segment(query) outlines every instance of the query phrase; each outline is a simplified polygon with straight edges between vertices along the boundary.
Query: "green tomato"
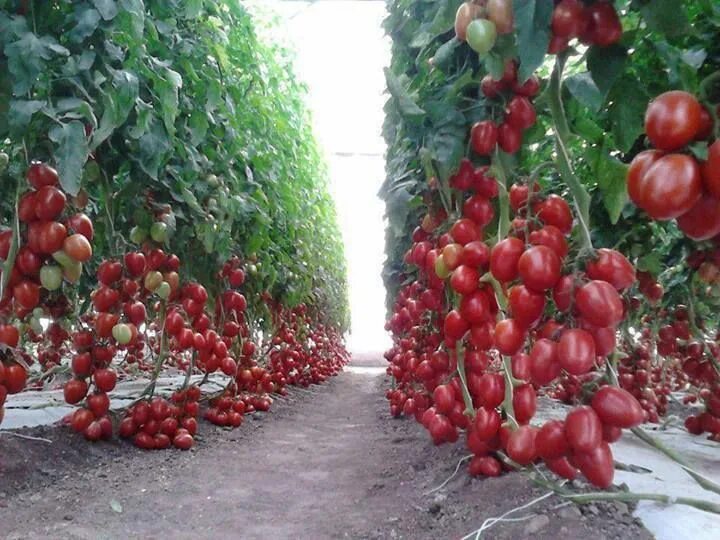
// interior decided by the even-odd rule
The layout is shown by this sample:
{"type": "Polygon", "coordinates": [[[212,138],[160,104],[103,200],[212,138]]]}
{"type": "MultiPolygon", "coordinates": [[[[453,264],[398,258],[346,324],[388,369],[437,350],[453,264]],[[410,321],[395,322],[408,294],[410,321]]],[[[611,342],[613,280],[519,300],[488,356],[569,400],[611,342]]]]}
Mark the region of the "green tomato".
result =
{"type": "Polygon", "coordinates": [[[146,274],[144,281],[144,286],[148,291],[153,292],[164,282],[163,277],[161,273],[157,271],[151,271],[146,274]]]}
{"type": "Polygon", "coordinates": [[[70,267],[75,265],[76,261],[69,256],[64,250],[60,250],[52,254],[53,259],[63,267],[63,269],[70,267]]]}
{"type": "Polygon", "coordinates": [[[63,275],[66,281],[72,284],[78,283],[82,273],[83,267],[82,263],[73,260],[71,265],[63,267],[63,275]]]}
{"type": "Polygon", "coordinates": [[[446,265],[442,255],[439,255],[435,262],[435,271],[438,277],[443,280],[449,278],[450,272],[446,265]]]}
{"type": "Polygon", "coordinates": [[[150,235],[153,241],[160,243],[164,243],[167,238],[167,225],[162,222],[154,222],[150,229],[150,235]]]}
{"type": "Polygon", "coordinates": [[[471,48],[477,52],[482,57],[491,50],[495,43],[497,35],[496,26],[492,21],[485,19],[475,19],[467,26],[467,41],[471,48]]]}
{"type": "Polygon", "coordinates": [[[112,330],[112,334],[117,343],[121,345],[126,345],[131,342],[132,336],[132,331],[128,325],[123,323],[119,323],[114,326],[112,330]]]}
{"type": "Polygon", "coordinates": [[[171,289],[169,282],[163,281],[158,287],[155,292],[161,299],[166,300],[170,297],[171,289]]]}
{"type": "Polygon", "coordinates": [[[131,229],[130,236],[130,241],[136,244],[142,244],[145,240],[147,238],[148,234],[147,230],[138,226],[136,226],[131,229]]]}
{"type": "Polygon", "coordinates": [[[40,280],[42,287],[50,291],[55,291],[61,287],[63,278],[63,272],[61,267],[54,265],[46,265],[41,268],[40,273],[40,280]]]}
{"type": "Polygon", "coordinates": [[[29,325],[33,332],[37,334],[41,334],[45,331],[44,330],[42,326],[41,321],[37,318],[33,316],[33,317],[30,318],[29,325]]]}

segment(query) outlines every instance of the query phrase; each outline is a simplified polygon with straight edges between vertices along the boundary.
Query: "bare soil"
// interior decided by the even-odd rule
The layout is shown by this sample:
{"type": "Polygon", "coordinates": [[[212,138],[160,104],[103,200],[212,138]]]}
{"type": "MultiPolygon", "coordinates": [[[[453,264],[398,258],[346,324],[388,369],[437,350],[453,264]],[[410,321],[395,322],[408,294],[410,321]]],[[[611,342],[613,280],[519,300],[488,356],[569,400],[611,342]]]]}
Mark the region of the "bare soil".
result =
{"type": "MultiPolygon", "coordinates": [[[[461,445],[434,447],[423,429],[413,421],[389,419],[384,398],[385,376],[349,370],[322,386],[292,391],[288,399],[277,400],[270,413],[249,415],[242,427],[232,432],[202,423],[198,443],[191,451],[144,452],[123,441],[91,444],[62,427],[23,430],[21,434],[50,439],[51,443],[25,439],[0,431],[0,538],[19,539],[190,538],[295,539],[457,539],[478,529],[487,518],[498,517],[545,494],[519,473],[491,479],[469,479],[464,464],[443,489],[428,493],[450,477],[465,452],[461,445]]],[[[594,504],[578,507],[553,496],[510,517],[529,517],[525,521],[496,523],[481,538],[503,539],[648,539],[653,537],[632,517],[632,508],[622,504],[594,504]]],[[[379,357],[363,357],[356,360],[361,366],[382,365],[379,357]]]]}

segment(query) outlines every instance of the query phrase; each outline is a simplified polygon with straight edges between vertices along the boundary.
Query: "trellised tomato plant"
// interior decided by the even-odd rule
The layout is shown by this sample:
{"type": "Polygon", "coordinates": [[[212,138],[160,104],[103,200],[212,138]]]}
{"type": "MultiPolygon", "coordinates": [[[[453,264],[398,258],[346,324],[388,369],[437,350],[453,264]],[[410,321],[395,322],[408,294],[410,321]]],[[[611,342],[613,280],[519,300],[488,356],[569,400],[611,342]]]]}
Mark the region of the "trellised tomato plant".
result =
{"type": "MultiPolygon", "coordinates": [[[[436,444],[464,439],[473,457],[468,468],[471,475],[495,476],[510,468],[528,469],[540,461],[561,478],[573,479],[580,474],[599,489],[611,486],[614,474],[613,444],[627,428],[672,459],[685,462],[639,427],[642,422],[659,422],[675,392],[684,392],[686,403],[702,400],[707,410],[685,422],[690,432],[717,438],[716,404],[720,383],[717,336],[717,285],[714,165],[718,129],[717,46],[712,37],[720,26],[720,12],[711,2],[683,3],[675,9],[660,1],[483,1],[428,3],[392,0],[386,28],[393,40],[393,62],[386,74],[390,98],[387,108],[388,176],[382,190],[388,214],[386,279],[393,346],[386,354],[394,384],[387,394],[392,415],[414,416],[428,431],[436,444]],[[539,394],[574,404],[565,419],[533,424],[539,394]],[[629,197],[645,212],[633,209],[629,197]]],[[[704,488],[718,492],[717,483],[688,471],[704,488]]],[[[717,513],[718,508],[703,501],[682,502],[717,513]]],[[[535,481],[554,486],[533,474],[535,481]]]]}

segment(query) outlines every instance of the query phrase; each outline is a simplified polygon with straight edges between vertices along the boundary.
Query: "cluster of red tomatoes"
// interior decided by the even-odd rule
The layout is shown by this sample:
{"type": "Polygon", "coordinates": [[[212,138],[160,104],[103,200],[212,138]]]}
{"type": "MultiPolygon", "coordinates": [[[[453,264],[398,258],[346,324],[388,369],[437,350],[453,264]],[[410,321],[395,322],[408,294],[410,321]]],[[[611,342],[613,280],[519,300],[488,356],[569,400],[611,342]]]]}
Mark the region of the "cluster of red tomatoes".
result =
{"type": "Polygon", "coordinates": [[[494,103],[506,103],[502,121],[499,125],[492,120],[483,120],[475,123],[471,129],[471,142],[473,150],[480,156],[489,156],[495,151],[497,144],[505,153],[514,154],[519,150],[522,144],[523,132],[533,126],[536,121],[536,112],[531,100],[539,93],[540,86],[538,78],[533,75],[521,85],[517,79],[517,63],[508,61],[504,74],[500,80],[494,80],[490,75],[486,75],[482,80],[480,89],[483,95],[494,103]]]}
{"type": "Polygon", "coordinates": [[[581,0],[556,0],[551,22],[552,35],[548,50],[548,54],[557,54],[567,49],[571,41],[576,38],[584,45],[593,45],[604,47],[617,43],[621,39],[623,30],[621,22],[613,3],[603,0],[597,1],[589,5],[581,0]]]}
{"type": "Polygon", "coordinates": [[[628,193],[634,204],[646,212],[652,219],[661,221],[676,220],[678,226],[686,236],[697,241],[707,240],[720,234],[720,141],[711,142],[713,138],[713,118],[706,108],[692,95],[683,91],[669,91],[658,96],[648,105],[645,116],[645,131],[648,139],[653,148],[640,153],[632,160],[627,177],[628,193]],[[707,159],[700,161],[686,149],[693,142],[708,141],[707,159]]]}
{"type": "Polygon", "coordinates": [[[179,390],[173,393],[169,401],[161,397],[155,397],[150,400],[142,400],[132,406],[127,412],[119,426],[119,435],[124,438],[132,438],[135,445],[143,450],[168,449],[171,445],[182,450],[189,450],[193,445],[198,426],[197,421],[201,392],[199,386],[191,386],[183,390],[179,390]]]}

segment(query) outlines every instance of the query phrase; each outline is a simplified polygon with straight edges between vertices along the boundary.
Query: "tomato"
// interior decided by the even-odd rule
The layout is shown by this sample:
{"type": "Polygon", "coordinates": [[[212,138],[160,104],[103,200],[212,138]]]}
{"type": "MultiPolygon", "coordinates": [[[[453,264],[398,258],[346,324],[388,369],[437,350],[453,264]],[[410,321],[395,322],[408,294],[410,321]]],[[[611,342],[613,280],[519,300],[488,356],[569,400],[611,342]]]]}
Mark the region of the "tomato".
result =
{"type": "Polygon", "coordinates": [[[69,218],[67,224],[68,228],[72,229],[75,233],[80,234],[87,238],[87,240],[92,241],[94,234],[94,227],[92,222],[86,214],[82,213],[78,213],[69,218]]]}
{"type": "Polygon", "coordinates": [[[527,424],[535,415],[537,408],[537,398],[535,390],[531,384],[523,384],[514,389],[513,394],[513,409],[515,414],[515,418],[519,424],[527,424]]]}
{"type": "Polygon", "coordinates": [[[539,246],[540,245],[546,246],[553,250],[562,260],[568,253],[568,245],[564,235],[558,228],[552,225],[546,225],[540,229],[531,232],[528,239],[530,244],[539,246]]]}
{"type": "Polygon", "coordinates": [[[518,261],[518,272],[522,281],[527,288],[536,292],[542,292],[553,287],[560,278],[561,268],[561,260],[551,248],[542,245],[532,247],[526,250],[521,256],[518,261]]]}
{"type": "Polygon", "coordinates": [[[702,165],[702,179],[706,190],[713,196],[720,199],[720,140],[717,140],[708,147],[708,158],[702,165]]]}
{"type": "Polygon", "coordinates": [[[16,303],[21,307],[27,310],[31,310],[38,306],[40,299],[40,288],[38,284],[31,281],[25,280],[14,286],[13,291],[13,297],[16,303]]]}
{"type": "Polygon", "coordinates": [[[590,323],[596,326],[606,328],[615,326],[623,319],[624,311],[622,301],[615,288],[610,284],[604,281],[594,280],[584,285],[576,290],[575,299],[575,303],[582,317],[590,323]]]}
{"type": "Polygon", "coordinates": [[[73,259],[79,262],[87,262],[92,256],[92,248],[87,238],[81,234],[73,234],[65,239],[63,246],[64,251],[73,259]]]}
{"type": "Polygon", "coordinates": [[[495,24],[498,34],[506,34],[512,32],[514,18],[513,13],[512,0],[488,0],[487,5],[487,18],[495,24]]]}
{"type": "Polygon", "coordinates": [[[557,346],[555,342],[545,338],[541,338],[535,342],[529,354],[531,363],[531,373],[532,381],[539,385],[546,385],[555,379],[560,373],[561,367],[557,360],[557,346]]]}
{"type": "Polygon", "coordinates": [[[477,154],[485,156],[491,155],[497,145],[498,135],[498,127],[492,120],[484,120],[473,125],[471,129],[471,144],[473,149],[477,154]]]}
{"type": "Polygon", "coordinates": [[[581,406],[575,408],[569,412],[565,420],[565,431],[567,440],[571,448],[576,452],[589,452],[598,447],[602,441],[602,425],[600,419],[594,410],[588,406],[581,406]]]}
{"type": "Polygon", "coordinates": [[[526,328],[530,327],[539,320],[543,313],[545,308],[545,295],[531,290],[523,285],[516,285],[509,290],[508,299],[510,313],[515,320],[521,325],[526,328]]]}
{"type": "Polygon", "coordinates": [[[554,36],[561,38],[571,38],[579,36],[584,32],[588,22],[585,11],[585,7],[580,0],[561,0],[555,7],[552,15],[551,26],[554,36]]]}
{"type": "Polygon", "coordinates": [[[474,241],[482,240],[482,233],[478,226],[472,220],[465,218],[461,218],[454,223],[451,227],[449,233],[454,241],[463,246],[474,241]]]}
{"type": "Polygon", "coordinates": [[[467,34],[467,28],[472,20],[479,16],[480,12],[480,7],[469,2],[462,3],[456,12],[455,23],[455,31],[458,41],[465,41],[467,34]]]}
{"type": "Polygon", "coordinates": [[[618,15],[613,5],[609,3],[600,2],[596,2],[587,9],[588,25],[585,32],[582,36],[584,40],[588,40],[592,43],[602,47],[606,47],[619,41],[622,36],[622,25],[618,15]]]}
{"type": "Polygon", "coordinates": [[[490,260],[490,249],[483,241],[474,241],[465,245],[461,257],[461,263],[470,266],[474,268],[478,268],[482,271],[486,269],[490,260]]]}
{"type": "Polygon", "coordinates": [[[636,398],[626,390],[620,388],[608,386],[604,386],[597,391],[592,400],[591,405],[603,423],[620,428],[631,428],[641,424],[644,419],[644,413],[642,408],[636,398]]]}
{"type": "Polygon", "coordinates": [[[589,372],[595,364],[595,357],[596,355],[594,337],[587,331],[580,329],[568,329],[563,332],[558,343],[557,350],[557,358],[562,368],[572,375],[582,375],[589,372]]]}
{"type": "MultiPolygon", "coordinates": [[[[463,158],[460,163],[457,173],[450,178],[451,187],[463,191],[470,189],[474,172],[472,163],[468,158],[463,158]]],[[[432,214],[427,214],[428,219],[432,219],[432,214]]],[[[433,224],[432,229],[433,231],[437,226],[437,224],[433,224]]]]}
{"type": "Polygon", "coordinates": [[[467,26],[466,35],[466,39],[469,46],[482,57],[493,48],[497,37],[497,32],[495,24],[491,21],[486,19],[475,19],[467,26]]]}
{"type": "Polygon", "coordinates": [[[122,276],[122,265],[117,261],[113,261],[105,260],[100,263],[97,272],[98,281],[104,285],[109,286],[119,281],[122,276]]]}
{"type": "Polygon", "coordinates": [[[521,130],[507,122],[503,122],[500,126],[498,132],[498,144],[503,151],[509,154],[514,154],[519,150],[522,144],[522,130],[521,130]]]}
{"type": "Polygon", "coordinates": [[[175,435],[172,441],[173,446],[181,450],[189,450],[194,444],[194,440],[191,434],[187,433],[179,433],[175,435]]]}
{"type": "Polygon", "coordinates": [[[467,321],[471,325],[479,324],[489,319],[491,315],[489,302],[485,293],[481,290],[477,290],[463,297],[460,304],[459,311],[463,319],[467,321]]]}
{"type": "Polygon", "coordinates": [[[480,276],[477,270],[465,265],[459,265],[453,272],[450,279],[450,284],[453,290],[460,294],[465,295],[470,294],[478,289],[480,276]]]}
{"type": "Polygon", "coordinates": [[[510,237],[497,243],[491,250],[490,263],[490,270],[494,277],[502,282],[506,282],[511,281],[518,277],[518,263],[521,256],[525,250],[525,246],[521,239],[510,237]]]}
{"type": "Polygon", "coordinates": [[[628,170],[627,177],[627,183],[628,195],[634,204],[642,208],[643,179],[650,166],[663,156],[664,152],[657,150],[645,150],[636,155],[633,159],[628,170]]]}
{"type": "Polygon", "coordinates": [[[16,394],[22,391],[25,387],[27,378],[27,374],[24,367],[18,364],[14,363],[5,366],[5,375],[3,384],[9,394],[16,394]]]}
{"type": "Polygon", "coordinates": [[[59,178],[57,171],[46,163],[37,161],[33,161],[27,171],[27,180],[36,190],[46,186],[54,186],[58,184],[59,178]]]}
{"type": "Polygon", "coordinates": [[[92,412],[85,408],[81,408],[74,411],[72,415],[70,424],[73,430],[79,433],[85,431],[90,425],[94,420],[94,416],[92,412]]]}
{"type": "Polygon", "coordinates": [[[474,195],[466,200],[463,206],[463,216],[475,222],[481,228],[489,224],[494,219],[494,210],[492,205],[488,199],[480,195],[474,195]]]}
{"type": "Polygon", "coordinates": [[[90,353],[80,353],[73,356],[71,363],[72,372],[79,377],[85,377],[90,375],[92,370],[92,357],[90,353]]]}
{"type": "Polygon", "coordinates": [[[454,341],[462,338],[469,329],[470,325],[460,314],[457,310],[452,310],[447,315],[444,322],[444,332],[446,337],[454,341]]]}
{"type": "Polygon", "coordinates": [[[26,192],[20,199],[18,205],[18,218],[20,222],[27,223],[36,220],[37,192],[26,192]]]}
{"type": "Polygon", "coordinates": [[[609,445],[605,442],[602,442],[587,453],[576,454],[575,458],[582,474],[586,477],[591,484],[603,489],[611,487],[614,476],[614,462],[612,452],[609,445]]]}
{"type": "Polygon", "coordinates": [[[505,319],[497,323],[495,327],[494,340],[495,345],[500,354],[511,356],[517,353],[521,348],[525,339],[525,328],[517,321],[513,319],[505,319]]]}
{"type": "Polygon", "coordinates": [[[11,247],[13,234],[11,229],[8,229],[0,231],[0,259],[5,260],[7,259],[11,247]]]}
{"type": "MultiPolygon", "coordinates": [[[[5,324],[0,324],[0,344],[3,344],[11,348],[16,348],[19,342],[20,336],[18,329],[14,326],[5,324]]],[[[0,382],[2,382],[2,371],[0,368],[0,382]]]]}
{"type": "Polygon", "coordinates": [[[603,424],[603,440],[608,443],[613,443],[620,439],[622,435],[622,429],[618,427],[607,424],[603,424]]]}
{"type": "Polygon", "coordinates": [[[65,401],[70,404],[77,404],[85,398],[88,390],[88,384],[82,379],[72,379],[66,383],[63,388],[63,393],[65,401]]]}
{"type": "Polygon", "coordinates": [[[93,305],[98,312],[107,312],[114,308],[120,299],[120,293],[116,290],[106,286],[102,286],[92,294],[92,301],[93,305]]]}
{"type": "Polygon", "coordinates": [[[27,276],[33,277],[38,275],[42,262],[40,257],[27,247],[24,246],[18,250],[16,257],[16,263],[18,270],[27,276]]]}
{"type": "Polygon", "coordinates": [[[574,480],[577,476],[578,471],[570,462],[567,457],[561,457],[556,459],[546,460],[546,464],[549,470],[562,478],[570,480],[574,480]]]}
{"type": "Polygon", "coordinates": [[[475,418],[473,422],[473,431],[480,440],[487,441],[496,436],[499,430],[502,421],[499,413],[494,408],[480,407],[476,412],[475,418]]]}
{"type": "Polygon", "coordinates": [[[143,274],[147,266],[146,258],[145,258],[144,254],[137,252],[139,253],[128,253],[124,256],[124,260],[125,266],[127,270],[131,277],[137,277],[143,274]]]}
{"type": "MultiPolygon", "coordinates": [[[[37,230],[37,246],[40,253],[48,255],[55,253],[63,248],[64,242],[67,236],[67,231],[65,226],[58,222],[51,221],[40,224],[37,230]]],[[[32,243],[30,236],[32,234],[30,230],[28,233],[30,243],[32,243]]]]}
{"type": "Polygon", "coordinates": [[[93,378],[96,386],[97,390],[104,392],[109,392],[114,389],[117,381],[117,374],[113,369],[103,368],[95,371],[93,378]]]}
{"type": "Polygon", "coordinates": [[[589,262],[586,267],[586,272],[589,277],[594,280],[601,280],[606,281],[620,291],[628,288],[636,281],[635,269],[625,256],[615,250],[602,248],[596,251],[597,258],[589,262]]]}
{"type": "Polygon", "coordinates": [[[495,457],[484,455],[476,455],[471,460],[468,466],[468,473],[472,476],[482,476],[495,477],[500,475],[502,471],[502,465],[495,457]]]}
{"type": "Polygon", "coordinates": [[[99,337],[103,338],[107,338],[111,336],[113,327],[117,324],[119,317],[117,314],[109,313],[97,313],[95,320],[95,329],[99,337]]]}
{"type": "Polygon", "coordinates": [[[535,442],[538,456],[547,461],[557,459],[566,456],[570,449],[565,433],[565,427],[564,422],[557,420],[550,420],[543,425],[538,432],[535,442]]]}
{"type": "Polygon", "coordinates": [[[520,465],[527,465],[533,462],[536,458],[535,438],[536,440],[537,429],[528,425],[523,425],[511,433],[507,443],[507,452],[509,457],[520,465]]]}
{"type": "Polygon", "coordinates": [[[531,75],[524,83],[520,84],[517,80],[513,82],[512,89],[515,94],[522,96],[529,97],[533,97],[537,95],[540,89],[540,82],[536,75],[531,75]]]}
{"type": "Polygon", "coordinates": [[[64,193],[55,187],[51,186],[44,186],[37,191],[35,195],[35,213],[38,219],[44,221],[51,221],[59,217],[65,207],[66,197],[64,193]]]}
{"type": "Polygon", "coordinates": [[[534,125],[536,121],[536,112],[534,107],[527,97],[516,95],[509,102],[506,109],[505,123],[509,124],[517,129],[522,130],[528,129],[534,125]]]}
{"type": "Polygon", "coordinates": [[[486,373],[480,377],[477,389],[477,396],[482,406],[491,409],[499,406],[503,401],[505,393],[505,382],[502,374],[492,373],[486,373]]]}
{"type": "Polygon", "coordinates": [[[569,39],[562,37],[553,35],[550,40],[549,45],[548,43],[547,53],[553,55],[558,54],[568,48],[569,44],[569,39]]]}
{"type": "Polygon", "coordinates": [[[693,157],[682,154],[669,154],[659,159],[649,167],[642,179],[639,196],[642,208],[655,220],[668,220],[676,218],[689,211],[699,199],[702,193],[702,184],[699,166],[693,157]]]}
{"type": "Polygon", "coordinates": [[[112,335],[116,342],[121,345],[126,345],[130,343],[133,337],[132,332],[128,324],[119,323],[114,325],[112,329],[112,335]]]}
{"type": "Polygon", "coordinates": [[[670,91],[657,96],[647,107],[645,117],[645,131],[652,145],[656,148],[666,151],[673,151],[682,148],[694,139],[701,126],[701,119],[702,107],[694,96],[684,91],[670,91]]]}
{"type": "Polygon", "coordinates": [[[616,342],[616,330],[614,327],[608,328],[602,328],[594,326],[582,320],[582,328],[588,331],[592,336],[595,343],[595,354],[598,356],[606,356],[610,354],[615,350],[616,342]]]}
{"type": "Polygon", "coordinates": [[[547,225],[551,225],[557,228],[564,234],[568,234],[571,232],[573,219],[569,205],[564,199],[559,196],[552,194],[543,201],[538,203],[534,206],[534,210],[538,218],[547,225]]]}
{"type": "Polygon", "coordinates": [[[696,204],[687,212],[677,219],[678,228],[685,233],[686,236],[696,241],[701,241],[710,239],[720,234],[720,199],[703,194],[696,204]]]}
{"type": "Polygon", "coordinates": [[[61,287],[63,278],[63,271],[59,266],[51,265],[44,265],[40,271],[40,282],[43,288],[49,291],[53,291],[57,290],[61,287]]]}

